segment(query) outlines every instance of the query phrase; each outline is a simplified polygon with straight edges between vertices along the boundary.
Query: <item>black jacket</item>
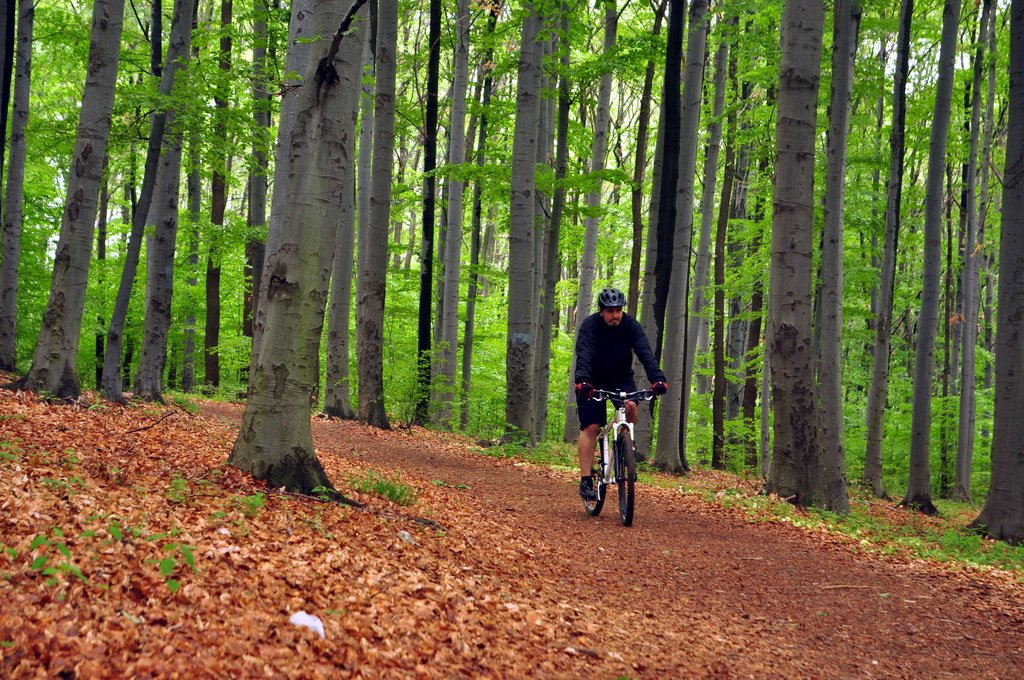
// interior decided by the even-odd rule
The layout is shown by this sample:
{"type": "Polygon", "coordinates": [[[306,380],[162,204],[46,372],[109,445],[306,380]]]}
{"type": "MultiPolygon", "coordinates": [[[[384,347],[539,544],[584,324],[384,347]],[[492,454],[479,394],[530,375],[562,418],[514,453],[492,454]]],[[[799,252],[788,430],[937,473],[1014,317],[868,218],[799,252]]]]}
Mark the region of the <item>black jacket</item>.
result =
{"type": "Polygon", "coordinates": [[[632,363],[634,351],[651,382],[666,381],[665,375],[660,368],[640,323],[627,314],[623,314],[620,324],[614,328],[607,325],[599,313],[594,313],[585,319],[579,329],[576,341],[576,367],[574,377],[576,383],[587,382],[599,388],[620,389],[625,381],[633,381],[632,363]]]}

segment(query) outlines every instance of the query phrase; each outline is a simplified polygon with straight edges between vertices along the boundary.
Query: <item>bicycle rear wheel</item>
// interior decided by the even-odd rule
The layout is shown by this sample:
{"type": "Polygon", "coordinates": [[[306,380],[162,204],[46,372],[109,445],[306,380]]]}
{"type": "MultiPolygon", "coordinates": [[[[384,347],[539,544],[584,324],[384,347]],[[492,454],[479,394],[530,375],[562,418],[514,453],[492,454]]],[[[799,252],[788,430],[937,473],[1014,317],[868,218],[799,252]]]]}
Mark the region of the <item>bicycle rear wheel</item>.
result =
{"type": "Polygon", "coordinates": [[[631,526],[633,520],[634,508],[636,471],[635,466],[635,453],[631,436],[628,430],[623,430],[618,436],[615,443],[616,477],[618,488],[619,511],[621,523],[625,526],[631,526]]]}

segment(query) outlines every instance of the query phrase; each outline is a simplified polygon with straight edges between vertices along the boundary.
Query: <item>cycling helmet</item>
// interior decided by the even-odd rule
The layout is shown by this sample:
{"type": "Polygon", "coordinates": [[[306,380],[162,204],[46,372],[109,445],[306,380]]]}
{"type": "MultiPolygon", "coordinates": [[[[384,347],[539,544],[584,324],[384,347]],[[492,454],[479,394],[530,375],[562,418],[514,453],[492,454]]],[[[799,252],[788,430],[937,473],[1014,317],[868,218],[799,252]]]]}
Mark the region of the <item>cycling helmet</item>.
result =
{"type": "Polygon", "coordinates": [[[627,303],[626,297],[621,291],[616,288],[604,288],[599,294],[597,300],[599,309],[603,309],[609,307],[625,307],[627,303]]]}

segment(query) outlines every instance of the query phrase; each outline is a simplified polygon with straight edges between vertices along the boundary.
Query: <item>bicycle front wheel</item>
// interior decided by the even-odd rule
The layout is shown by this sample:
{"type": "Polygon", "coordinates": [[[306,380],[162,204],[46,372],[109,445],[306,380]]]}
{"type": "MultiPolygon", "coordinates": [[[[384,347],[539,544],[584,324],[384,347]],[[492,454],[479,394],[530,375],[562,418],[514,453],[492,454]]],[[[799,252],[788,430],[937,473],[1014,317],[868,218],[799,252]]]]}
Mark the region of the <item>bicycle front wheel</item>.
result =
{"type": "Polygon", "coordinates": [[[623,430],[616,439],[616,473],[618,492],[620,520],[624,526],[631,526],[633,520],[635,491],[636,472],[635,453],[631,436],[627,430],[623,430]]]}

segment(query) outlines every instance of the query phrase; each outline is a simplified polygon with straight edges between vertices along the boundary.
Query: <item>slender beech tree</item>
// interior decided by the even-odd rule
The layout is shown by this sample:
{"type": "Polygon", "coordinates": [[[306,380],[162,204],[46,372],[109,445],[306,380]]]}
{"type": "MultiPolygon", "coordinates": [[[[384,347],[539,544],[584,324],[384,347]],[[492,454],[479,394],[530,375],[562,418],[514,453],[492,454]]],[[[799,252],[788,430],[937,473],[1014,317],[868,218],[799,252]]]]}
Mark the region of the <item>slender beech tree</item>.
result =
{"type": "Polygon", "coordinates": [[[871,485],[875,497],[887,497],[882,476],[884,421],[889,384],[891,339],[893,322],[893,300],[896,266],[896,258],[900,228],[905,146],[906,86],[909,69],[910,35],[914,5],[913,0],[901,0],[897,42],[897,59],[894,71],[892,122],[889,137],[890,156],[884,238],[878,293],[872,377],[867,399],[866,420],[867,437],[865,459],[864,480],[871,485]]]}
{"type": "MultiPolygon", "coordinates": [[[[725,104],[727,67],[730,61],[729,47],[736,20],[734,16],[728,20],[727,33],[722,35],[715,57],[715,69],[712,81],[714,96],[711,119],[708,125],[708,138],[704,154],[703,187],[700,212],[701,216],[697,250],[695,255],[691,305],[687,322],[683,380],[679,387],[682,392],[682,431],[686,433],[687,427],[698,330],[703,320],[702,313],[704,308],[711,258],[711,237],[722,133],[722,120],[725,104]]],[[[726,178],[730,177],[727,163],[725,172],[726,178]]]]}
{"type": "Polygon", "coordinates": [[[512,440],[528,439],[533,429],[534,391],[534,353],[536,349],[536,300],[534,288],[536,262],[535,257],[536,154],[540,108],[540,89],[543,46],[539,38],[542,22],[534,2],[527,2],[523,19],[516,102],[516,112],[513,140],[510,195],[508,312],[506,366],[506,438],[512,440]]]}
{"type": "Polygon", "coordinates": [[[850,512],[846,488],[846,464],[843,419],[843,399],[840,364],[843,317],[842,311],[844,270],[843,259],[843,239],[847,144],[854,68],[861,13],[860,0],[836,0],[834,8],[831,99],[829,109],[829,131],[826,151],[827,163],[825,194],[825,221],[821,260],[821,298],[819,323],[821,337],[819,367],[822,470],[825,507],[842,514],[850,512]]]}
{"type": "Polygon", "coordinates": [[[359,398],[359,420],[383,429],[390,428],[385,408],[383,373],[383,337],[386,282],[388,230],[392,190],[392,161],[394,153],[395,91],[398,24],[397,0],[380,0],[376,41],[376,75],[372,162],[368,223],[366,229],[365,257],[359,271],[357,319],[359,398]]]}
{"type": "Polygon", "coordinates": [[[252,86],[253,112],[252,163],[249,170],[249,208],[247,219],[250,233],[245,245],[246,271],[245,313],[243,319],[244,334],[251,338],[253,334],[253,325],[257,312],[259,284],[261,280],[265,255],[265,239],[254,234],[267,226],[267,215],[269,150],[271,145],[272,105],[268,84],[268,46],[270,39],[268,28],[268,17],[270,8],[265,0],[257,0],[253,22],[254,34],[253,57],[253,82],[252,86]]]}
{"type": "Polygon", "coordinates": [[[417,394],[414,422],[421,425],[427,421],[430,396],[431,360],[432,343],[431,324],[432,311],[435,307],[433,296],[435,227],[436,213],[436,178],[438,123],[438,89],[440,57],[441,15],[441,0],[429,0],[427,85],[423,139],[423,193],[420,261],[420,279],[417,348],[418,353],[417,394]]]}
{"type": "MultiPolygon", "coordinates": [[[[462,393],[467,397],[461,413],[461,424],[464,429],[468,426],[470,412],[468,396],[472,385],[472,373],[476,307],[480,278],[478,270],[480,261],[481,245],[481,231],[484,177],[481,172],[475,181],[472,201],[469,273],[463,343],[461,374],[462,393]]],[[[493,86],[493,69],[492,65],[494,52],[490,39],[494,33],[500,6],[496,3],[488,6],[487,41],[488,46],[484,52],[481,68],[482,82],[481,87],[479,124],[478,124],[475,162],[478,170],[482,170],[485,166],[489,117],[489,108],[493,86]]]]}
{"type": "Polygon", "coordinates": [[[289,185],[280,234],[267,240],[279,245],[259,306],[266,311],[259,356],[253,357],[255,379],[229,463],[276,487],[304,494],[318,487],[333,488],[316,456],[311,433],[310,398],[318,381],[317,362],[337,230],[337,219],[345,166],[353,161],[346,156],[344,133],[356,109],[361,46],[358,36],[345,35],[364,0],[356,0],[343,18],[335,0],[316,0],[313,9],[313,35],[320,36],[310,43],[310,58],[304,69],[293,126],[286,137],[291,158],[288,175],[280,179],[289,185]]]}
{"type": "Polygon", "coordinates": [[[969,501],[971,494],[971,476],[975,438],[975,400],[977,327],[979,314],[979,288],[978,263],[981,258],[979,243],[979,218],[984,214],[976,210],[977,200],[978,157],[981,132],[982,87],[986,46],[992,20],[992,0],[985,0],[982,7],[977,45],[974,58],[969,125],[969,150],[965,181],[963,210],[967,221],[961,288],[963,292],[964,308],[960,396],[958,420],[958,437],[954,494],[960,500],[969,501]]]}
{"type": "MultiPolygon", "coordinates": [[[[146,306],[142,348],[135,384],[135,396],[144,400],[162,402],[163,384],[167,352],[167,339],[171,322],[171,308],[173,296],[174,266],[179,215],[181,163],[184,126],[176,122],[176,112],[172,109],[165,112],[165,127],[163,133],[165,147],[157,166],[152,202],[146,224],[153,229],[147,239],[146,306]]],[[[172,42],[176,40],[181,42],[168,48],[168,54],[174,52],[180,55],[179,61],[189,54],[192,33],[191,24],[195,0],[183,0],[175,3],[175,15],[172,21],[172,42]]]]}
{"type": "MultiPolygon", "coordinates": [[[[458,320],[463,234],[463,199],[465,183],[460,173],[456,172],[448,179],[448,192],[444,263],[444,275],[441,336],[437,400],[439,412],[435,421],[446,427],[451,424],[458,355],[458,320]]],[[[466,138],[465,129],[469,72],[469,50],[470,46],[469,9],[468,0],[457,0],[455,35],[454,76],[451,98],[452,103],[447,164],[453,168],[462,164],[466,156],[466,138]]]]}
{"type": "Polygon", "coordinates": [[[121,374],[131,368],[127,360],[122,372],[122,357],[125,326],[140,258],[142,242],[156,185],[173,85],[188,53],[195,10],[195,0],[175,0],[166,67],[162,68],[162,37],[158,31],[162,22],[155,17],[162,14],[159,1],[154,6],[154,18],[152,22],[150,65],[152,76],[160,78],[158,93],[160,97],[159,108],[150,115],[150,130],[142,184],[137,205],[131,219],[131,227],[118,289],[107,333],[104,355],[102,390],[108,400],[123,401],[123,382],[121,374]]]}
{"type": "Polygon", "coordinates": [[[930,448],[932,378],[934,363],[934,347],[940,289],[943,198],[943,184],[949,123],[951,115],[955,60],[960,11],[960,0],[947,0],[944,8],[935,103],[930,125],[931,132],[925,189],[924,264],[920,311],[917,327],[910,451],[910,470],[907,492],[901,504],[933,515],[936,511],[931,499],[930,448]]]}
{"type": "Polygon", "coordinates": [[[773,454],[766,489],[801,506],[818,503],[822,497],[820,449],[818,441],[814,368],[812,352],[813,203],[816,116],[823,32],[823,4],[814,0],[786,0],[782,20],[782,47],[776,129],[776,157],[771,250],[769,323],[767,337],[771,365],[774,424],[773,454]]]}
{"type": "Polygon", "coordinates": [[[1010,8],[1009,98],[999,257],[998,321],[996,331],[995,374],[995,406],[990,485],[984,508],[971,525],[989,536],[1016,545],[1024,543],[1024,420],[1021,416],[1024,411],[1024,345],[1020,340],[1024,332],[1024,198],[1024,0],[1012,0],[1010,8]]]}
{"type": "Polygon", "coordinates": [[[232,0],[220,0],[220,34],[218,64],[221,75],[214,87],[213,139],[211,192],[210,203],[212,229],[206,261],[205,294],[204,355],[204,383],[215,387],[220,385],[221,282],[221,268],[222,250],[219,235],[223,230],[228,197],[228,178],[230,170],[229,134],[227,117],[232,98],[228,81],[231,68],[231,53],[232,47],[231,30],[233,10],[232,0]]]}
{"type": "Polygon", "coordinates": [[[2,261],[0,268],[0,370],[16,371],[16,342],[18,293],[19,289],[18,270],[21,254],[21,237],[23,213],[26,153],[27,149],[25,133],[28,120],[30,100],[29,96],[32,66],[31,58],[35,8],[34,0],[18,0],[18,17],[16,59],[10,141],[8,149],[6,196],[3,206],[2,261]]]}
{"type": "MultiPolygon", "coordinates": [[[[610,106],[612,82],[612,67],[616,41],[618,16],[614,0],[606,0],[602,3],[604,8],[604,20],[603,65],[598,92],[591,150],[590,173],[596,177],[586,197],[587,212],[584,221],[584,244],[579,266],[579,283],[576,308],[575,327],[576,332],[594,303],[594,282],[596,275],[597,246],[601,221],[599,213],[602,200],[602,175],[606,162],[610,123],[610,106]]],[[[574,387],[572,379],[576,369],[574,356],[569,368],[569,400],[573,406],[567,413],[567,428],[577,433],[579,425],[573,394],[574,387]]]]}
{"type": "MultiPolygon", "coordinates": [[[[673,194],[676,219],[670,283],[664,317],[664,347],[662,362],[669,384],[678,387],[661,398],[654,464],[665,471],[678,472],[685,470],[685,432],[682,428],[682,404],[686,314],[689,298],[689,279],[698,134],[703,89],[704,57],[708,31],[707,14],[709,4],[707,0],[693,0],[690,5],[685,71],[682,96],[678,153],[678,183],[673,194]]],[[[673,151],[666,146],[666,155],[673,151]]]]}
{"type": "Polygon", "coordinates": [[[42,319],[42,327],[35,346],[32,363],[26,375],[12,385],[18,388],[46,392],[60,399],[77,399],[80,391],[76,365],[92,249],[98,198],[110,129],[123,20],[124,0],[94,0],[88,66],[79,119],[76,142],[67,179],[67,193],[56,250],[49,297],[42,319]]]}

